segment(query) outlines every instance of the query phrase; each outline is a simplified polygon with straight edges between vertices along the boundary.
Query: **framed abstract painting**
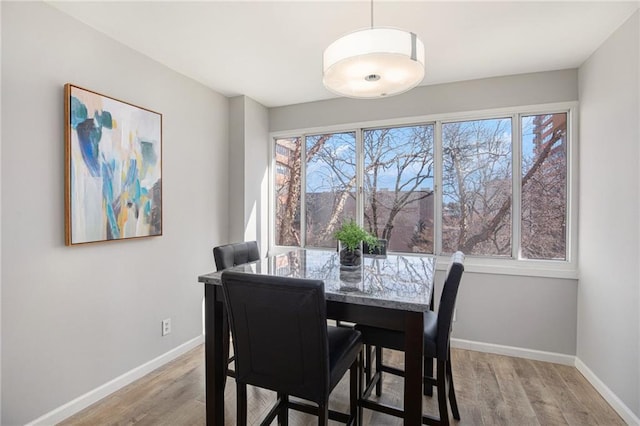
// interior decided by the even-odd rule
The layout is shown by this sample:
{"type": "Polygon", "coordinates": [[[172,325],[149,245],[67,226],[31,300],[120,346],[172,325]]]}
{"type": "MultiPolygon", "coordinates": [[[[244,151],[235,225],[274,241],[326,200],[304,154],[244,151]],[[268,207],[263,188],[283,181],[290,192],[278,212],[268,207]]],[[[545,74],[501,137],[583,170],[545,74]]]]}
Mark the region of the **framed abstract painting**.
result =
{"type": "Polygon", "coordinates": [[[162,235],[162,114],[70,84],[65,84],[65,244],[70,245],[162,235]]]}

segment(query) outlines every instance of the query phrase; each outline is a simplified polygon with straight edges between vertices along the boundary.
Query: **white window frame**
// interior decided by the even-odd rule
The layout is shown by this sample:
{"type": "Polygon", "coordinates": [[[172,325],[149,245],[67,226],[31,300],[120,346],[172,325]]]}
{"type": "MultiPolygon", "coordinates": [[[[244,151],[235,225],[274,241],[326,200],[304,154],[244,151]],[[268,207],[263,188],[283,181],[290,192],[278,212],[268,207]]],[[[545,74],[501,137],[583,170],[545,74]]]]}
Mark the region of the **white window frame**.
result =
{"type": "MultiPolygon", "coordinates": [[[[356,132],[357,188],[358,195],[357,206],[357,221],[362,224],[363,200],[361,195],[363,182],[362,169],[364,159],[362,135],[364,130],[376,128],[434,124],[434,130],[434,221],[435,253],[440,253],[442,248],[442,124],[446,122],[469,121],[499,118],[511,118],[512,128],[512,231],[512,258],[485,257],[469,255],[465,261],[466,272],[571,279],[578,278],[577,266],[578,234],[578,102],[554,103],[451,113],[351,123],[330,126],[296,129],[270,133],[269,200],[269,253],[285,252],[297,247],[275,245],[274,199],[275,195],[275,139],[300,137],[302,159],[306,158],[306,136],[322,133],[356,132]],[[522,162],[521,141],[521,116],[567,113],[567,197],[566,260],[520,259],[521,193],[521,166],[522,162]]],[[[306,161],[301,161],[301,224],[305,223],[304,199],[306,183],[306,161]]],[[[438,270],[448,267],[449,255],[439,255],[437,263],[438,270]]],[[[301,228],[301,243],[305,246],[305,233],[301,228]]],[[[407,255],[420,256],[409,252],[407,255]]]]}

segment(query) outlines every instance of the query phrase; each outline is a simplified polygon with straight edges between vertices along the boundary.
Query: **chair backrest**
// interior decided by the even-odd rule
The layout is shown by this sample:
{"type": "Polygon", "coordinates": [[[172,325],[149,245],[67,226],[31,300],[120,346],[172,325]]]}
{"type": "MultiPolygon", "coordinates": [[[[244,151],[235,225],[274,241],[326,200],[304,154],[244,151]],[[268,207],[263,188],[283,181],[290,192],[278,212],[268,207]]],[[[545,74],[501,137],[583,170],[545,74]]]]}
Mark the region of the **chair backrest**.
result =
{"type": "Polygon", "coordinates": [[[222,284],[232,333],[236,366],[236,381],[276,391],[317,402],[323,401],[330,395],[329,356],[326,316],[326,305],[323,281],[270,276],[230,271],[222,272],[222,284]]]}
{"type": "Polygon", "coordinates": [[[448,273],[443,288],[438,309],[437,340],[436,344],[437,350],[437,359],[446,360],[448,352],[450,335],[454,309],[458,292],[459,286],[464,269],[464,254],[459,251],[452,255],[448,273]]]}
{"type": "Polygon", "coordinates": [[[258,260],[260,259],[259,249],[256,241],[235,243],[214,247],[213,252],[216,267],[218,271],[242,264],[258,260]]]}

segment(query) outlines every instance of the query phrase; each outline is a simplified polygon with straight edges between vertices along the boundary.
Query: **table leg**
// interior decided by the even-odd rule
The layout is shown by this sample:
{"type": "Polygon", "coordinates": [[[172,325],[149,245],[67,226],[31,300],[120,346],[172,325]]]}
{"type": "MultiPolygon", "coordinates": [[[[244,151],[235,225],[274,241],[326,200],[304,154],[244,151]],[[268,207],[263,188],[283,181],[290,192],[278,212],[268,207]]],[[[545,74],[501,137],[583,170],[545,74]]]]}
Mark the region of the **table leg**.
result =
{"type": "Polygon", "coordinates": [[[422,394],[423,372],[423,347],[424,331],[423,316],[421,312],[406,312],[405,317],[405,369],[404,392],[404,401],[405,425],[412,425],[419,426],[422,422],[422,394]]]}
{"type": "Polygon", "coordinates": [[[224,331],[223,322],[223,306],[221,302],[216,301],[216,286],[205,283],[205,390],[206,412],[206,423],[208,426],[219,425],[224,425],[224,405],[225,367],[226,361],[224,358],[223,335],[224,331]]]}

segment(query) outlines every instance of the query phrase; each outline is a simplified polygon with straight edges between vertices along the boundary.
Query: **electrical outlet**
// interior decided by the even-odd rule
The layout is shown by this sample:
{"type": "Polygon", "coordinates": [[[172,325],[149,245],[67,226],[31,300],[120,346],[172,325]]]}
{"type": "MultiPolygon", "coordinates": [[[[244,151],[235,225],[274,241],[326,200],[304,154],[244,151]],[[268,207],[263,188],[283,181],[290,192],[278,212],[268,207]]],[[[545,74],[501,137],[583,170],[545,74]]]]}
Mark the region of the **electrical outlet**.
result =
{"type": "Polygon", "coordinates": [[[171,333],[171,319],[169,318],[162,321],[162,337],[171,333]]]}

